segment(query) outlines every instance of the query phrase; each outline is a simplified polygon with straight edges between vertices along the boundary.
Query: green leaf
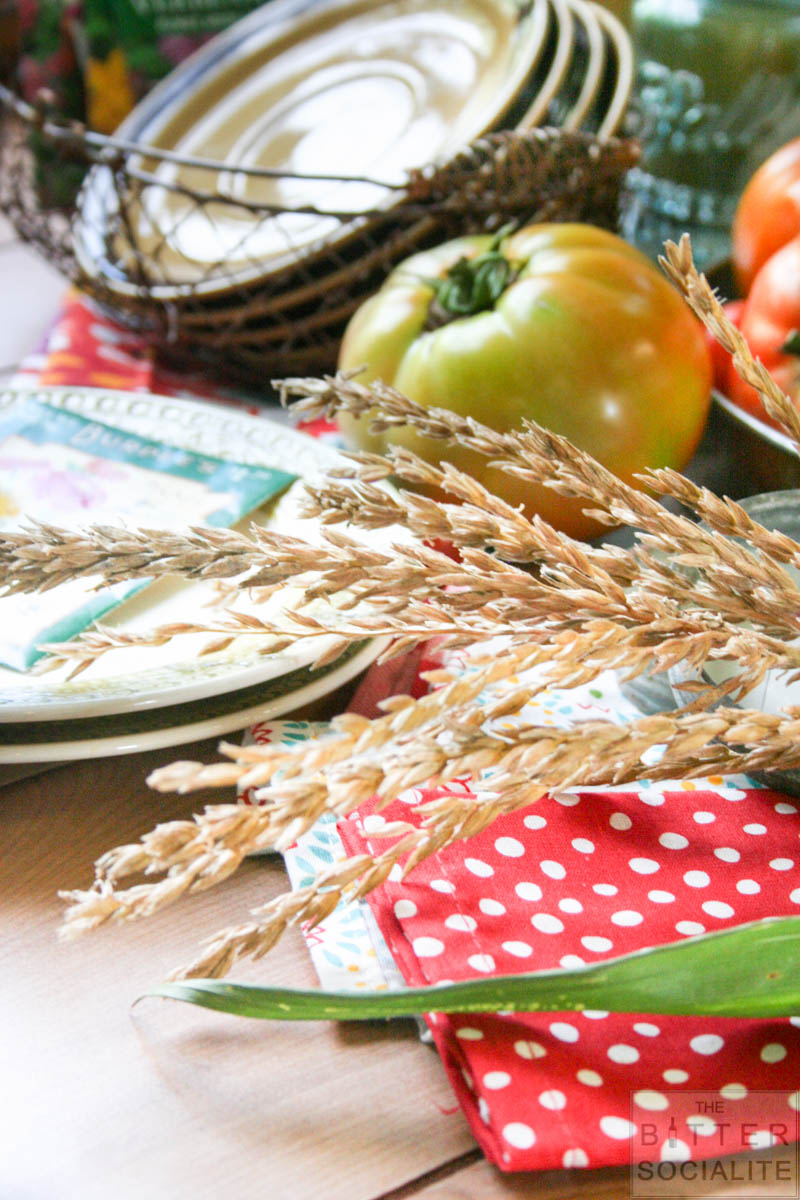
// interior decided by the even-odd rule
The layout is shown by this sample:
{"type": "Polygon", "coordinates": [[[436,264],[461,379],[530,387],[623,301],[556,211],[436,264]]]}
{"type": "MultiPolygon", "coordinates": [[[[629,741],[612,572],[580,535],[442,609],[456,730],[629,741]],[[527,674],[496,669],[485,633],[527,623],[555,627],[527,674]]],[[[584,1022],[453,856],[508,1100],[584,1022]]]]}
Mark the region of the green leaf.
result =
{"type": "Polygon", "coordinates": [[[646,949],[589,966],[475,980],[432,987],[356,993],[257,987],[214,980],[197,980],[165,983],[146,994],[175,999],[240,1016],[287,1020],[350,1020],[410,1016],[430,1011],[467,1013],[496,1011],[551,1012],[603,1009],[618,1012],[769,1018],[800,1014],[800,916],[766,919],[660,947],[646,949]]]}

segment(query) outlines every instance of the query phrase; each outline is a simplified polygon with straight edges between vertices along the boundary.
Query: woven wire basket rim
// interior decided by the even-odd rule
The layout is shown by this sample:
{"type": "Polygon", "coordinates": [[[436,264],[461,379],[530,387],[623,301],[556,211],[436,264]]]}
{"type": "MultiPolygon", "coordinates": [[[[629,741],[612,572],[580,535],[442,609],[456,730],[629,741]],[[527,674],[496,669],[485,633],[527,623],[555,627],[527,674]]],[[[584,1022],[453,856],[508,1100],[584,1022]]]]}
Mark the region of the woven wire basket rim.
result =
{"type": "MultiPolygon", "coordinates": [[[[160,186],[161,182],[139,168],[143,160],[217,173],[234,171],[253,178],[382,183],[368,177],[279,171],[271,168],[231,166],[91,130],[27,102],[0,85],[0,110],[16,131],[20,168],[0,176],[0,204],[19,232],[116,320],[143,333],[157,348],[176,358],[198,354],[212,369],[254,382],[280,370],[328,370],[335,364],[337,346],[349,316],[394,266],[413,253],[449,238],[537,220],[583,220],[616,229],[620,181],[639,155],[635,141],[557,129],[504,130],[484,135],[443,163],[430,163],[409,171],[407,183],[390,185],[387,203],[378,209],[335,214],[352,228],[294,258],[280,271],[254,272],[251,279],[212,278],[207,286],[161,287],[143,268],[125,288],[88,269],[77,254],[72,227],[86,192],[86,180],[72,208],[45,210],[31,182],[30,136],[33,132],[54,153],[83,164],[90,171],[107,170],[121,204],[129,202],[132,189],[160,186]]],[[[315,206],[293,207],[251,204],[243,206],[250,220],[271,220],[278,213],[330,215],[315,206]]],[[[208,203],[236,204],[228,196],[196,194],[181,186],[199,208],[208,203]]],[[[137,261],[147,263],[146,249],[137,261]]]]}

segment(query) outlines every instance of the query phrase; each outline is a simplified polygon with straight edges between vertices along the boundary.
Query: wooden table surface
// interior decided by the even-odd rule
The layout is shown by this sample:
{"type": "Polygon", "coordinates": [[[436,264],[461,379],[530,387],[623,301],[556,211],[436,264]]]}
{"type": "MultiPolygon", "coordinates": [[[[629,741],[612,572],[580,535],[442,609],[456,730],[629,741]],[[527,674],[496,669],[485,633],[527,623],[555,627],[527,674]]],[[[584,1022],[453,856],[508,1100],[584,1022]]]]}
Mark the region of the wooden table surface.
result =
{"type": "MultiPolygon", "coordinates": [[[[212,796],[158,797],[144,783],[149,770],[177,756],[167,750],[66,765],[0,786],[0,1200],[132,1200],[146,1195],[157,1200],[391,1200],[500,1200],[507,1197],[622,1199],[630,1194],[627,1170],[562,1171],[505,1177],[482,1160],[433,1049],[419,1042],[413,1023],[271,1023],[237,1019],[159,999],[134,1000],[194,951],[200,930],[212,933],[286,887],[281,861],[269,857],[251,860],[225,885],[179,904],[144,923],[104,929],[75,942],[59,941],[60,889],[88,885],[95,856],[115,844],[135,839],[160,820],[188,815],[212,796]]],[[[56,308],[64,284],[0,223],[0,377],[33,348],[56,308]]],[[[315,973],[296,932],[259,964],[239,965],[236,979],[313,987],[315,973]]],[[[699,461],[707,476],[720,461],[713,429],[699,461]]],[[[180,758],[215,759],[214,741],[180,749],[180,758]]],[[[741,1197],[755,1193],[719,1181],[703,1194],[741,1197]]]]}

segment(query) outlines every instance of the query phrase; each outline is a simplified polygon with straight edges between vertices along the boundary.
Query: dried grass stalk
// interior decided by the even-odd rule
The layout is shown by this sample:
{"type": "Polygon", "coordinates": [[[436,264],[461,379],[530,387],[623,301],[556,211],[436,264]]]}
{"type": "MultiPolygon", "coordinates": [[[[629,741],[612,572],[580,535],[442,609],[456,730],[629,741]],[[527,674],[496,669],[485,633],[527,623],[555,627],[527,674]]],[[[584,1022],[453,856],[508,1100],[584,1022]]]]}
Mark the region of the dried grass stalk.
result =
{"type": "MultiPolygon", "coordinates": [[[[786,567],[800,567],[800,543],[759,526],[735,502],[717,497],[666,468],[642,474],[649,493],[625,484],[561,437],[532,423],[514,434],[501,434],[451,412],[425,409],[385,385],[362,386],[351,374],[318,380],[286,380],[279,386],[301,415],[372,414],[378,428],[408,425],[434,439],[457,441],[487,456],[494,466],[576,498],[607,524],[628,523],[639,531],[634,548],[594,547],[576,541],[513,508],[469,476],[446,464],[434,468],[406,450],[355,456],[306,495],[306,510],[324,525],[322,545],[314,546],[258,528],[244,535],[200,528],[181,535],[96,528],[76,535],[41,525],[0,539],[0,564],[7,591],[29,591],[84,574],[109,580],[163,574],[226,580],[226,592],[246,591],[257,604],[291,581],[314,606],[276,617],[226,610],[205,622],[166,627],[130,642],[155,641],[203,630],[217,639],[268,633],[275,648],[295,639],[334,635],[334,653],[356,638],[386,633],[394,638],[392,653],[433,636],[462,648],[462,667],[430,672],[428,696],[390,698],[374,721],[348,713],[333,720],[329,737],[290,746],[222,746],[223,761],[213,765],[179,762],[150,776],[151,787],[167,792],[213,787],[255,789],[257,805],[212,804],[192,820],[162,824],[136,844],[112,849],[98,861],[96,880],[88,890],[67,892],[66,934],[150,914],[181,896],[223,881],[254,850],[288,845],[324,813],[351,814],[373,795],[381,808],[414,785],[472,777],[476,793],[445,792],[406,807],[408,819],[385,826],[386,849],[346,860],[322,872],[310,887],[272,900],[238,928],[217,934],[184,974],[221,975],[241,956],[264,954],[291,924],[321,921],[340,900],[365,896],[394,869],[408,872],[423,858],[554,789],[800,766],[800,709],[776,716],[735,708],[735,700],[776,667],[800,675],[800,592],[786,567]],[[546,687],[585,684],[610,667],[629,677],[683,663],[695,669],[709,658],[735,659],[741,674],[720,687],[688,691],[685,709],[620,725],[599,721],[568,731],[539,726],[526,715],[526,705],[546,687]],[[404,528],[407,537],[377,551],[339,527],[404,528]],[[384,487],[389,477],[447,495],[445,500],[384,487]],[[703,527],[665,507],[658,496],[677,499],[705,522],[703,527]],[[459,549],[458,561],[423,543],[442,538],[459,549]]],[[[763,392],[768,412],[798,439],[800,419],[727,321],[714,294],[692,264],[688,239],[666,248],[665,269],[692,306],[731,353],[742,376],[763,392]]],[[[80,671],[121,640],[101,628],[53,653],[80,671]]]]}

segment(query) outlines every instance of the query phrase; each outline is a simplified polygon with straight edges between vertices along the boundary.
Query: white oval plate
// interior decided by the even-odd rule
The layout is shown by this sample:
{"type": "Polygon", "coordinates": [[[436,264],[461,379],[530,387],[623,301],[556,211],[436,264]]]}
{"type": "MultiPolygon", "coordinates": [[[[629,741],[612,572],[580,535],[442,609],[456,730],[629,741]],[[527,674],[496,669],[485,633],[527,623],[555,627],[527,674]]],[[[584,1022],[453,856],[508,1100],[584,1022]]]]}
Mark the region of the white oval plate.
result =
{"type": "Polygon", "coordinates": [[[184,165],[146,156],[128,161],[153,180],[127,214],[135,237],[123,230],[111,236],[114,252],[110,258],[106,242],[115,224],[119,204],[110,168],[93,167],[82,195],[74,243],[81,267],[119,295],[139,294],[142,281],[158,299],[225,294],[239,285],[258,283],[346,236],[359,217],[392,204],[406,183],[408,170],[448,157],[487,130],[498,125],[523,88],[543,43],[545,27],[543,4],[523,5],[507,0],[272,0],[219,34],[168,75],[127,117],[114,135],[128,142],[181,155],[184,165]],[[243,168],[273,171],[273,178],[243,174],[243,168]],[[217,164],[217,170],[185,165],[186,159],[217,164]],[[198,205],[192,191],[215,197],[198,205]],[[273,218],[263,219],[270,206],[278,210],[273,218]]]}
{"type": "MultiPolygon", "coordinates": [[[[7,723],[65,721],[171,707],[244,690],[307,667],[319,656],[326,642],[317,638],[275,654],[264,654],[270,639],[249,635],[237,638],[226,650],[198,658],[197,651],[210,640],[209,635],[184,635],[161,647],[111,650],[74,680],[68,680],[66,666],[40,676],[0,667],[0,744],[8,740],[7,723]]],[[[318,479],[325,470],[342,462],[340,456],[330,447],[268,419],[207,403],[87,388],[40,388],[25,390],[44,403],[67,409],[123,430],[191,450],[237,461],[279,467],[296,472],[301,479],[269,507],[264,524],[312,541],[319,536],[319,523],[298,516],[303,481],[318,479]]],[[[162,579],[115,609],[103,622],[118,629],[145,630],[168,621],[202,618],[213,592],[213,585],[162,579]]],[[[0,409],[15,402],[20,391],[0,391],[0,409]]],[[[281,605],[290,608],[300,594],[282,588],[281,605]]],[[[236,608],[242,611],[247,605],[237,597],[236,608]]]]}
{"type": "Polygon", "coordinates": [[[196,718],[197,704],[168,709],[171,718],[164,726],[159,722],[160,710],[138,715],[152,718],[153,728],[135,728],[131,717],[96,718],[78,722],[47,721],[43,726],[0,726],[0,765],[31,763],[58,763],[96,757],[109,757],[180,745],[243,730],[256,722],[273,719],[294,712],[336,690],[365,670],[388,644],[388,639],[374,639],[366,644],[360,643],[351,654],[316,673],[306,668],[267,682],[260,688],[250,688],[232,693],[219,704],[220,711],[212,716],[196,718]],[[10,729],[16,733],[27,728],[40,730],[48,739],[34,742],[3,740],[10,729]],[[71,727],[78,724],[82,736],[68,737],[71,727]],[[179,716],[181,709],[194,717],[181,722],[179,716]],[[251,693],[263,690],[263,698],[254,702],[251,693]],[[230,711],[225,710],[225,701],[231,704],[230,711]],[[242,698],[250,695],[249,703],[242,698]]]}

